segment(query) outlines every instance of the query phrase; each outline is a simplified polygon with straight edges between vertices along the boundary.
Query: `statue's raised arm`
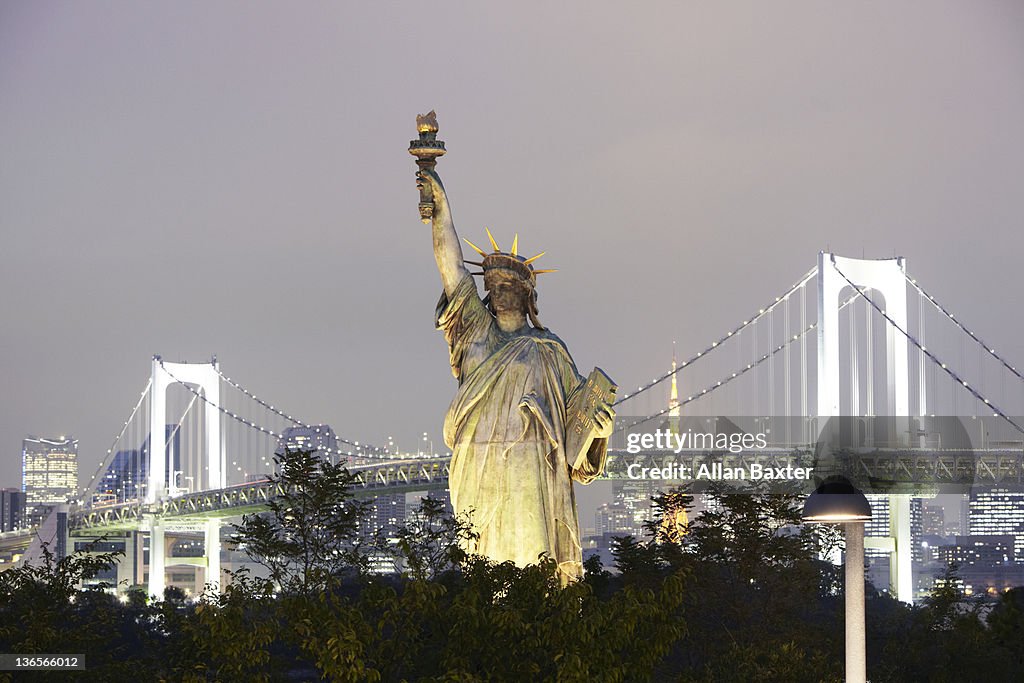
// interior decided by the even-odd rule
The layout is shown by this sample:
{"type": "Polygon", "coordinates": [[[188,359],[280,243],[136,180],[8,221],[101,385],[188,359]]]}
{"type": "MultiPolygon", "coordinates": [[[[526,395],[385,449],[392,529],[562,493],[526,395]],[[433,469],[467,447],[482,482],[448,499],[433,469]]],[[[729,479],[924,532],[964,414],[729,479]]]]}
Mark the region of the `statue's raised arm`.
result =
{"type": "Polygon", "coordinates": [[[422,169],[416,173],[418,187],[428,186],[432,193],[434,206],[432,219],[433,246],[435,258],[441,277],[445,293],[452,297],[459,282],[468,274],[461,246],[452,220],[449,202],[441,180],[434,170],[422,169]]]}
{"type": "Polygon", "coordinates": [[[420,190],[419,210],[421,219],[424,223],[432,223],[433,242],[435,257],[446,295],[452,298],[459,283],[469,274],[463,263],[463,254],[451,216],[450,207],[444,187],[435,170],[437,159],[446,153],[445,143],[437,138],[438,126],[436,112],[416,116],[418,139],[410,141],[408,152],[417,158],[417,186],[420,190]]]}

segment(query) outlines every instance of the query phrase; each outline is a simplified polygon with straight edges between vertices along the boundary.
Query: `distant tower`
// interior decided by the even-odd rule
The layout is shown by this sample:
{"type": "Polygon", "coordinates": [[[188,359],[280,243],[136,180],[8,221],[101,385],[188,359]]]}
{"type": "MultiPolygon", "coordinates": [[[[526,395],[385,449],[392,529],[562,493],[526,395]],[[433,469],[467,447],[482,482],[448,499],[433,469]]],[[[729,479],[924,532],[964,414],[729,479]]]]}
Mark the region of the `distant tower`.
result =
{"type": "Polygon", "coordinates": [[[672,365],[671,386],[670,390],[669,409],[669,423],[668,428],[672,434],[679,434],[679,429],[680,407],[678,396],[677,377],[676,342],[673,340],[672,365]]]}
{"type": "MultiPolygon", "coordinates": [[[[665,488],[655,480],[639,479],[637,480],[616,480],[612,482],[613,502],[602,506],[598,511],[596,524],[598,536],[604,533],[628,533],[641,538],[648,532],[644,524],[654,518],[655,512],[652,503],[652,498],[662,493],[665,488]]],[[[674,434],[679,434],[680,418],[680,405],[678,396],[677,369],[675,342],[673,342],[672,365],[668,416],[668,420],[660,424],[659,429],[665,429],[674,434]]],[[[667,516],[663,520],[663,525],[670,525],[674,529],[680,526],[685,527],[687,520],[685,510],[664,511],[667,516]]]]}

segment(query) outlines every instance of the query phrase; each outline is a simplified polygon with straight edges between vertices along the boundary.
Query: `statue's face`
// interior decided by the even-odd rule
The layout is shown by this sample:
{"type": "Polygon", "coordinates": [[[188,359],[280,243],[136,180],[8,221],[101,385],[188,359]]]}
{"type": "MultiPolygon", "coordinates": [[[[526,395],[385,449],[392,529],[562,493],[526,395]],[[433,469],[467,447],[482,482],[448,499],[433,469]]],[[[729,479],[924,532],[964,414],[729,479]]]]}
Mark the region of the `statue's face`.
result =
{"type": "Polygon", "coordinates": [[[526,315],[528,311],[527,299],[528,293],[527,288],[509,281],[499,281],[492,286],[489,291],[491,303],[496,314],[507,311],[519,311],[526,315]]]}

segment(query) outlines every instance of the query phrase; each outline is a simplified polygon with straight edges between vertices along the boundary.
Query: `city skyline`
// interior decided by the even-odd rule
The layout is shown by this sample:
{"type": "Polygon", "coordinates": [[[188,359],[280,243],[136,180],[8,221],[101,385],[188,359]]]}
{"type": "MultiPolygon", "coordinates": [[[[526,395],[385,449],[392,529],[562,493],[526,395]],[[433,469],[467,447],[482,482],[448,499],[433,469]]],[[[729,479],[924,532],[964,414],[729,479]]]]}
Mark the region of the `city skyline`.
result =
{"type": "Polygon", "coordinates": [[[624,384],[642,382],[667,369],[673,339],[682,355],[702,347],[811,267],[820,248],[852,256],[907,256],[910,272],[1010,359],[1024,363],[1024,324],[1005,307],[1014,300],[1024,203],[1015,188],[1024,147],[1022,8],[1002,4],[824,8],[794,3],[787,13],[752,5],[723,8],[665,7],[624,15],[571,6],[539,10],[434,7],[438,38],[421,35],[422,13],[410,7],[324,7],[295,12],[269,6],[73,6],[37,3],[0,9],[0,139],[6,162],[0,171],[1,315],[6,329],[0,439],[0,486],[19,482],[19,443],[28,434],[79,438],[81,479],[91,476],[148,378],[151,355],[198,361],[217,353],[226,372],[311,424],[331,424],[340,437],[415,449],[425,429],[439,445],[442,415],[455,391],[441,339],[430,319],[439,289],[426,230],[417,220],[413,161],[405,151],[417,115],[434,107],[450,152],[439,163],[460,232],[476,242],[486,224],[501,242],[513,239],[560,270],[540,287],[540,318],[572,346],[582,371],[598,363],[624,384]]]}

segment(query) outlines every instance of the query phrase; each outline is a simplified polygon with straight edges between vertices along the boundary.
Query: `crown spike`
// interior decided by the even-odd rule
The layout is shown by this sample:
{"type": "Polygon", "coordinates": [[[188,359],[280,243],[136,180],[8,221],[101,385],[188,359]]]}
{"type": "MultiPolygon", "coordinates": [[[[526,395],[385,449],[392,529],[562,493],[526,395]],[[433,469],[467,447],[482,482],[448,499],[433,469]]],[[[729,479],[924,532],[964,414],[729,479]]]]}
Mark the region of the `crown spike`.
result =
{"type": "Polygon", "coordinates": [[[493,250],[497,253],[501,251],[493,236],[487,227],[485,227],[485,230],[492,246],[493,250]]]}
{"type": "Polygon", "coordinates": [[[510,253],[513,256],[517,256],[518,240],[518,233],[515,234],[510,253]]]}
{"type": "Polygon", "coordinates": [[[528,265],[535,261],[543,256],[546,252],[542,252],[524,261],[524,264],[528,265]]]}
{"type": "Polygon", "coordinates": [[[463,238],[465,242],[481,255],[481,256],[486,257],[487,253],[481,249],[469,240],[467,238],[463,238]]]}
{"type": "Polygon", "coordinates": [[[531,271],[535,274],[549,273],[558,272],[558,269],[541,269],[531,271]]]}
{"type": "Polygon", "coordinates": [[[481,262],[474,261],[468,260],[463,260],[464,263],[478,266],[483,267],[483,263],[481,262]]]}

